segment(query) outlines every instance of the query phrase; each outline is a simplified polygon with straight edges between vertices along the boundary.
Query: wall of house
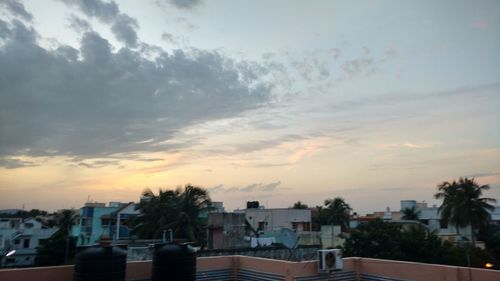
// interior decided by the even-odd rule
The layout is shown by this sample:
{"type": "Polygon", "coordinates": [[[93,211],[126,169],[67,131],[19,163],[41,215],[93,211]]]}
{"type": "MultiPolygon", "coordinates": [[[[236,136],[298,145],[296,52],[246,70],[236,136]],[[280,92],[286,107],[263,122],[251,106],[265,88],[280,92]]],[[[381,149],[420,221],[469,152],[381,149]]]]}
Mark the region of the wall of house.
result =
{"type": "Polygon", "coordinates": [[[278,230],[282,228],[297,229],[297,231],[305,231],[307,227],[306,224],[311,224],[311,211],[307,209],[245,209],[245,215],[247,220],[253,228],[257,230],[260,229],[264,231],[269,231],[278,230]]]}

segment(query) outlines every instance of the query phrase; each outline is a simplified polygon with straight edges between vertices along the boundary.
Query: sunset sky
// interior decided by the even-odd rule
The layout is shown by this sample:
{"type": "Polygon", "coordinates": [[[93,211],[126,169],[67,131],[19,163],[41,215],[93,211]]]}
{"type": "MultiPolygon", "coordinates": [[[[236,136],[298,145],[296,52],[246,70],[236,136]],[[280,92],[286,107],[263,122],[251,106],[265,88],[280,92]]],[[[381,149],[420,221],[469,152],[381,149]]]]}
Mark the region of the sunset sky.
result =
{"type": "Polygon", "coordinates": [[[319,1],[161,0],[139,1],[69,0],[0,0],[0,209],[17,208],[53,210],[81,206],[88,201],[137,201],[143,189],[173,188],[189,183],[207,188],[213,200],[222,201],[228,210],[244,207],[246,200],[257,200],[268,207],[287,207],[299,200],[311,206],[320,205],[326,198],[343,197],[359,213],[399,208],[399,200],[412,199],[439,204],[433,197],[437,184],[466,176],[492,187],[486,196],[500,199],[500,1],[319,1]]]}

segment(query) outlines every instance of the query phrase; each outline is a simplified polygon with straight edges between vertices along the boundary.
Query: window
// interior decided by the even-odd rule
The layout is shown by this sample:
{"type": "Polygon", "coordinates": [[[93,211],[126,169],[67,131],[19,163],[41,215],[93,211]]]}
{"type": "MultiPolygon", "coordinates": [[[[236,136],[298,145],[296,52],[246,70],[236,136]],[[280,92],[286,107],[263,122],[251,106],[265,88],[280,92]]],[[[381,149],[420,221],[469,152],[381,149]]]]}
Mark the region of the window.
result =
{"type": "Polygon", "coordinates": [[[15,245],[19,245],[20,244],[20,240],[19,239],[15,239],[14,242],[15,245]]]}
{"type": "Polygon", "coordinates": [[[448,222],[444,220],[440,220],[440,228],[443,229],[447,229],[448,227],[448,222]]]}
{"type": "Polygon", "coordinates": [[[304,231],[310,231],[311,229],[311,223],[309,222],[305,222],[304,225],[304,231]]]}
{"type": "Polygon", "coordinates": [[[23,248],[29,248],[30,244],[30,239],[24,239],[23,244],[23,248]]]}
{"type": "Polygon", "coordinates": [[[264,221],[260,221],[258,224],[258,230],[264,230],[265,226],[265,222],[264,221]]]}
{"type": "Polygon", "coordinates": [[[292,222],[292,228],[293,230],[297,230],[298,226],[298,223],[296,222],[292,222]]]}

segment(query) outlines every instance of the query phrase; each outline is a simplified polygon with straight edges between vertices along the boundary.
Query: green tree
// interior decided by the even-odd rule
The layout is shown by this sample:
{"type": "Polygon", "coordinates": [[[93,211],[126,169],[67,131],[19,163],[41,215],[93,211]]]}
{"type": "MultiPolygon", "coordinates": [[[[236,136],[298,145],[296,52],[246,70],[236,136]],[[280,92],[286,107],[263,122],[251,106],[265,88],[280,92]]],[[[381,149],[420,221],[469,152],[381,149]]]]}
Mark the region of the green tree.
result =
{"type": "Polygon", "coordinates": [[[180,195],[179,213],[177,217],[175,228],[175,233],[178,237],[187,238],[192,241],[196,241],[202,245],[206,245],[206,221],[200,217],[201,212],[208,211],[211,207],[211,200],[209,196],[208,191],[202,188],[189,185],[188,184],[180,195]]]}
{"type": "Polygon", "coordinates": [[[415,208],[417,207],[413,207],[409,208],[406,208],[402,210],[403,215],[402,218],[402,219],[407,220],[418,220],[420,215],[420,211],[415,208]]]}
{"type": "Polygon", "coordinates": [[[494,207],[488,202],[496,203],[496,200],[491,198],[482,198],[482,191],[490,189],[489,185],[478,185],[474,179],[461,178],[457,181],[449,182],[444,182],[438,186],[438,191],[435,195],[435,199],[443,199],[442,205],[438,208],[442,219],[454,225],[459,233],[459,229],[470,225],[472,229],[472,239],[474,244],[475,238],[475,232],[481,228],[485,227],[491,218],[489,211],[493,211],[494,207]]]}
{"type": "Polygon", "coordinates": [[[78,217],[73,209],[67,209],[57,213],[56,214],[56,224],[59,229],[43,244],[37,249],[36,264],[42,266],[58,265],[70,262],[70,260],[74,257],[76,246],[76,238],[71,236],[71,229],[74,224],[76,224],[78,217]]]}
{"type": "Polygon", "coordinates": [[[467,253],[469,254],[472,266],[478,267],[482,267],[486,261],[492,261],[492,256],[486,251],[468,246],[462,247],[457,247],[448,242],[444,241],[421,225],[405,226],[393,223],[385,222],[380,219],[375,220],[361,225],[357,228],[351,231],[345,242],[343,249],[345,256],[351,256],[410,261],[464,266],[467,266],[467,253]]]}
{"type": "Polygon", "coordinates": [[[137,207],[141,214],[134,220],[135,230],[138,236],[144,238],[157,238],[161,237],[163,231],[173,227],[173,223],[176,219],[179,193],[177,190],[168,190],[164,191],[160,189],[158,195],[155,195],[149,188],[142,192],[142,198],[137,207]]]}
{"type": "Polygon", "coordinates": [[[138,205],[138,209],[141,213],[135,220],[135,228],[138,235],[143,238],[160,238],[164,230],[172,229],[175,238],[189,239],[191,241],[197,242],[203,245],[206,241],[206,221],[201,216],[201,212],[210,210],[211,201],[208,192],[202,188],[190,185],[186,185],[184,189],[168,190],[164,191],[160,189],[158,195],[155,195],[150,189],[146,189],[143,193],[143,198],[138,205]]]}
{"type": "Polygon", "coordinates": [[[295,209],[308,209],[308,205],[306,204],[304,204],[300,201],[298,201],[290,208],[295,209]]]}
{"type": "Polygon", "coordinates": [[[326,224],[336,225],[340,225],[343,231],[347,231],[349,229],[350,215],[352,208],[347,204],[343,198],[337,197],[333,199],[328,199],[324,201],[325,208],[321,210],[320,216],[320,220],[326,220],[326,224]]]}

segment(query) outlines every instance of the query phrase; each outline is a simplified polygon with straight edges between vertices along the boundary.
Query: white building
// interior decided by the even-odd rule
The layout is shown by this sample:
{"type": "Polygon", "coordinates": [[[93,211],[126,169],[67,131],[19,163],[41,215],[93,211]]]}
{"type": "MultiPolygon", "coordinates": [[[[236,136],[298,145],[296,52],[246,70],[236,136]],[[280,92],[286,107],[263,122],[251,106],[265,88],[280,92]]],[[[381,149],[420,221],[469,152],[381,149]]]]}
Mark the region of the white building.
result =
{"type": "Polygon", "coordinates": [[[15,250],[14,254],[11,255],[2,259],[1,267],[10,267],[29,266],[34,264],[37,252],[37,248],[54,234],[58,229],[57,227],[47,228],[43,226],[43,224],[33,219],[27,219],[23,221],[21,218],[0,218],[0,253],[5,253],[9,251],[15,250]]]}
{"type": "Polygon", "coordinates": [[[298,232],[311,231],[311,211],[307,209],[274,208],[273,209],[253,208],[249,208],[239,212],[245,212],[245,217],[252,228],[258,231],[276,231],[282,228],[287,228],[295,230],[298,232]]]}
{"type": "Polygon", "coordinates": [[[460,228],[458,233],[456,228],[454,225],[448,224],[443,220],[441,218],[439,211],[439,207],[435,205],[428,207],[426,202],[417,202],[414,200],[401,200],[401,212],[405,209],[415,207],[416,210],[420,212],[419,215],[419,221],[423,223],[431,231],[435,231],[437,235],[452,242],[456,241],[459,235],[464,237],[468,239],[472,239],[472,230],[470,226],[464,228],[460,228]]]}

